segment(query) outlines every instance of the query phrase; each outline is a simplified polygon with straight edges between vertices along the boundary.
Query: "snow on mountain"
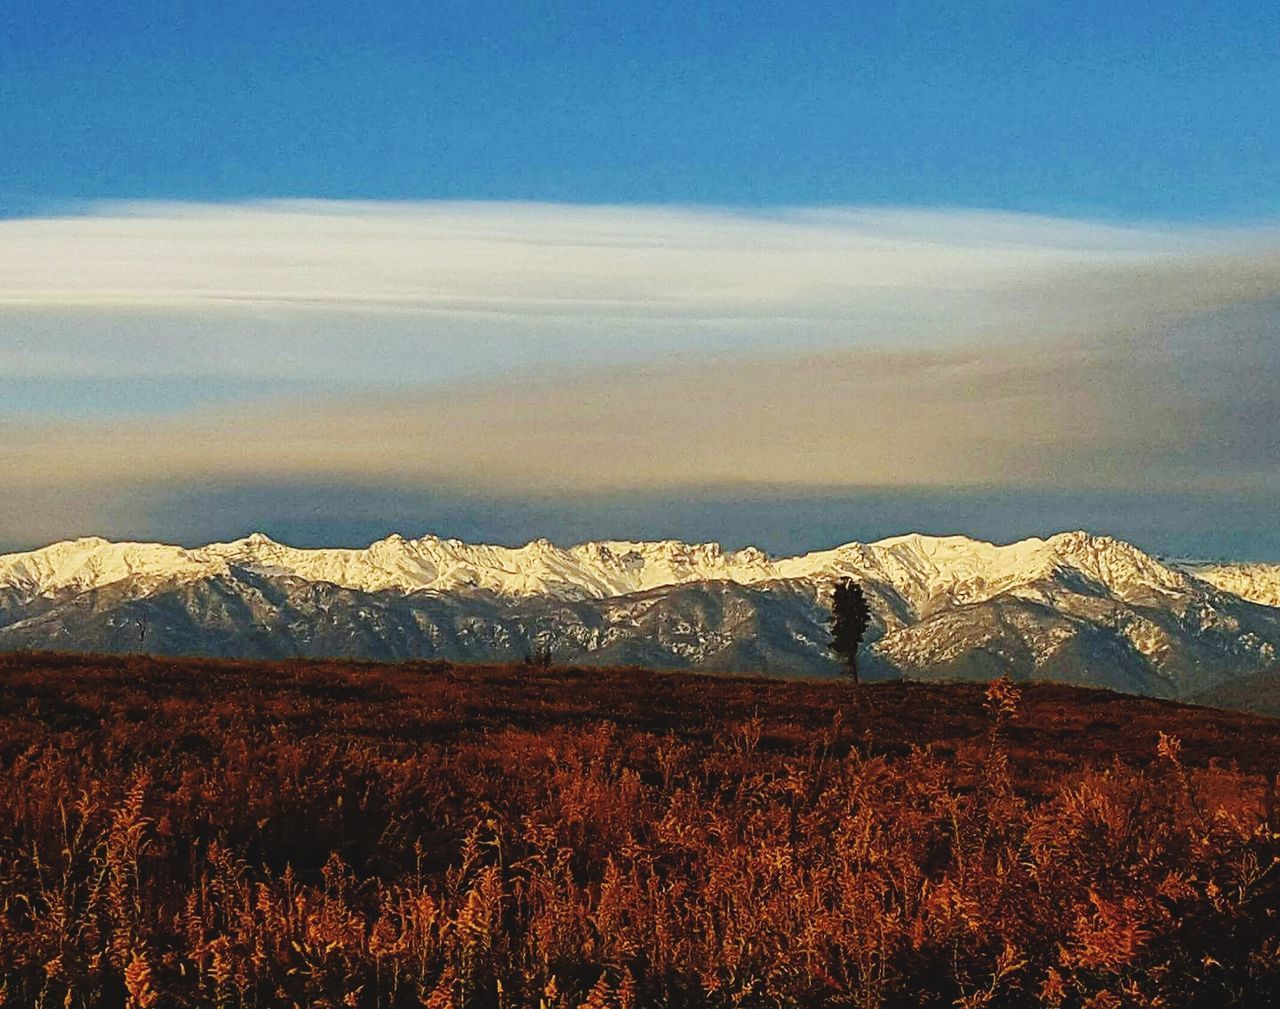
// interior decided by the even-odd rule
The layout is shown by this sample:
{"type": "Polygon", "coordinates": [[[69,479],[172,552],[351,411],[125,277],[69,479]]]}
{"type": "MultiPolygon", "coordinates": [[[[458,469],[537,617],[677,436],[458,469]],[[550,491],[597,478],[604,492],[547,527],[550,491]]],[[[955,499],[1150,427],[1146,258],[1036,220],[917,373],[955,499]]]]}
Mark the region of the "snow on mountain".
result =
{"type": "Polygon", "coordinates": [[[906,535],[785,558],[771,558],[756,548],[728,551],[713,543],[605,541],[560,548],[544,540],[508,547],[393,535],[361,549],[297,549],[258,535],[197,548],[84,538],[0,558],[0,647],[128,648],[147,632],[146,647],[160,652],[234,655],[350,655],[371,658],[518,658],[527,649],[549,645],[565,661],[630,663],[829,675],[838,668],[826,645],[830,583],[842,576],[855,577],[867,593],[872,615],[866,646],[868,667],[879,675],[983,678],[1002,674],[1109,686],[1163,696],[1186,696],[1223,679],[1274,666],[1280,652],[1280,566],[1228,565],[1189,568],[1165,564],[1125,541],[1078,531],[998,545],[959,536],[906,535]]]}
{"type": "Polygon", "coordinates": [[[28,553],[0,556],[0,583],[39,594],[101,587],[124,579],[185,580],[218,576],[234,565],[266,574],[326,582],[362,591],[439,592],[487,591],[504,597],[548,596],[563,599],[602,598],[692,582],[725,580],[747,585],[787,579],[826,582],[845,575],[890,584],[917,618],[938,606],[973,603],[1031,584],[1067,567],[1122,598],[1151,593],[1186,593],[1190,579],[1123,541],[1076,532],[1000,546],[960,536],[937,537],[914,534],[774,560],[754,547],[730,552],[713,543],[602,541],[562,548],[540,539],[517,548],[471,544],[429,536],[411,540],[396,534],[361,549],[298,549],[278,543],[259,532],[240,540],[190,549],[162,544],[120,543],[94,538],[63,542],[28,553]]]}
{"type": "Polygon", "coordinates": [[[919,618],[938,609],[981,602],[1011,591],[1040,597],[1037,585],[1057,573],[1072,570],[1119,600],[1129,601],[1152,594],[1183,594],[1194,589],[1185,574],[1169,568],[1127,542],[1080,532],[1067,532],[1045,539],[1031,538],[1006,545],[996,545],[962,536],[936,537],[912,534],[865,544],[851,543],[833,550],[780,561],[777,565],[779,576],[827,581],[842,576],[891,584],[910,607],[912,617],[919,618]]]}
{"type": "Polygon", "coordinates": [[[551,596],[559,598],[600,598],[690,581],[728,580],[746,584],[772,577],[772,567],[763,553],[751,548],[726,554],[717,543],[693,545],[675,542],[591,542],[564,549],[540,539],[518,548],[470,544],[428,536],[413,541],[396,534],[361,549],[299,549],[280,544],[259,532],[240,540],[195,548],[143,543],[114,543],[97,537],[66,541],[34,551],[0,556],[0,583],[39,595],[70,589],[82,591],[129,579],[188,580],[224,575],[232,565],[267,574],[325,582],[362,591],[451,592],[482,590],[505,596],[551,596]]]}
{"type": "Polygon", "coordinates": [[[1199,563],[1186,565],[1188,569],[1198,578],[1222,590],[1263,605],[1280,607],[1280,564],[1254,563],[1199,563]]]}
{"type": "Polygon", "coordinates": [[[754,549],[725,553],[718,544],[688,544],[672,541],[650,542],[605,541],[560,548],[541,538],[518,548],[471,544],[429,536],[410,540],[395,534],[364,549],[303,550],[286,547],[257,534],[244,540],[202,548],[199,553],[269,573],[286,574],[370,592],[387,590],[449,592],[481,590],[504,596],[549,596],[562,599],[601,598],[691,581],[726,580],[748,583],[770,577],[770,566],[764,554],[754,549]]]}
{"type": "Polygon", "coordinates": [[[0,587],[8,587],[36,596],[68,590],[84,591],[132,579],[147,585],[171,580],[209,577],[226,571],[226,563],[180,547],[154,543],[112,542],[96,536],[56,543],[31,552],[0,555],[0,587]]]}

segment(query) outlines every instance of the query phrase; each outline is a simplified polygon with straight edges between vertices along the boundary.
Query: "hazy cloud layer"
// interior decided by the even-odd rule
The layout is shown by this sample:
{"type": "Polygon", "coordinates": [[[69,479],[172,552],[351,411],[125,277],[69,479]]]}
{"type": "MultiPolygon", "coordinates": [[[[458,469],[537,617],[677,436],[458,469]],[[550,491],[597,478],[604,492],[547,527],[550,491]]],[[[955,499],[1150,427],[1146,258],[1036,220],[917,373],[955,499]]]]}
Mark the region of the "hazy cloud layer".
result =
{"type": "Polygon", "coordinates": [[[0,466],[35,483],[116,480],[127,476],[197,479],[360,477],[378,481],[449,481],[458,485],[544,492],[748,483],[823,486],[1021,486],[1275,490],[1280,466],[1280,352],[1275,305],[1268,303],[1209,315],[1160,336],[1062,344],[831,353],[722,361],[694,367],[651,366],[580,371],[565,379],[479,385],[432,392],[288,401],[269,406],[208,410],[162,423],[148,420],[90,424],[8,423],[0,453],[0,466]]]}
{"type": "Polygon", "coordinates": [[[95,534],[112,538],[197,544],[234,539],[256,529],[293,546],[364,546],[393,532],[414,536],[429,532],[477,542],[519,545],[541,536],[564,545],[591,539],[682,539],[695,542],[718,541],[730,547],[754,545],[785,557],[854,540],[870,541],[911,530],[940,535],[961,533],[1001,543],[1078,528],[1117,535],[1166,556],[1280,561],[1280,527],[1275,524],[1275,496],[1208,493],[1081,492],[1008,488],[953,489],[674,488],[652,493],[495,494],[445,486],[271,480],[248,483],[135,484],[34,499],[13,487],[0,485],[0,508],[7,519],[0,528],[0,552],[33,548],[56,538],[95,534]]]}
{"type": "Polygon", "coordinates": [[[660,495],[681,487],[914,488],[1006,487],[1264,495],[1280,493],[1280,246],[1271,232],[1128,227],[983,213],[851,210],[756,212],[527,205],[274,203],[237,206],[99,205],[89,215],[0,222],[0,386],[18,406],[0,405],[0,541],[51,538],[138,505],[136,489],[264,484],[431,488],[566,500],[588,493],[660,495]],[[120,401],[104,418],[80,401],[110,393],[120,401]],[[167,417],[144,416],[155,400],[169,403],[167,417]]]}
{"type": "Polygon", "coordinates": [[[0,373],[13,377],[239,376],[247,381],[304,381],[323,386],[439,383],[509,370],[557,372],[575,366],[800,348],[815,350],[881,345],[911,347],[979,338],[1044,339],[1152,328],[1185,314],[1274,293],[1280,286],[1280,244],[1271,232],[1122,226],[1004,214],[895,210],[789,210],[772,212],[470,203],[371,204],[294,201],[237,205],[100,204],[77,216],[0,221],[0,373]]]}

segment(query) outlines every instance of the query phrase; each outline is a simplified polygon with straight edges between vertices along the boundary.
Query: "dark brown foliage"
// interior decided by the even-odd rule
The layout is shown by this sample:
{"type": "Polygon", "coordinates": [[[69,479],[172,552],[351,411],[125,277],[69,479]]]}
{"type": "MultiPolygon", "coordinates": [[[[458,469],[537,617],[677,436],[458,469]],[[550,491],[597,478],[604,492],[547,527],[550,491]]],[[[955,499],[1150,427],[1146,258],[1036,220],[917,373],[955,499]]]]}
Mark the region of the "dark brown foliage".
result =
{"type": "Polygon", "coordinates": [[[1274,801],[1280,722],[1057,686],[880,684],[863,687],[598,670],[321,663],[261,664],[57,656],[0,656],[0,1004],[7,1006],[614,1007],[670,1006],[1071,1007],[1268,1005],[1280,984],[1280,818],[1274,801]]]}
{"type": "Polygon", "coordinates": [[[843,661],[846,674],[856,683],[858,679],[858,654],[862,641],[870,622],[870,609],[863,590],[857,582],[849,578],[842,578],[835,583],[832,592],[831,631],[831,648],[843,661]]]}

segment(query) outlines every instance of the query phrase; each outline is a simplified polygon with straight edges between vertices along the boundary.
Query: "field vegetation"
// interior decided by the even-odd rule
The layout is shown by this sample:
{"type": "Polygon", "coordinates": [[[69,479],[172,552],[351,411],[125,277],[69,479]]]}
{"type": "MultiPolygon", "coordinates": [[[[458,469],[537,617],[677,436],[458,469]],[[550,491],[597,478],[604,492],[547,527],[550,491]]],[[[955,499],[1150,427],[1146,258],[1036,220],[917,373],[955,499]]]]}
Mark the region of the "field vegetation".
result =
{"type": "Polygon", "coordinates": [[[794,683],[622,670],[331,663],[230,663],[124,657],[0,656],[0,1005],[28,1007],[476,1007],[549,1009],[669,1007],[1206,1007],[1271,1005],[1280,985],[1280,817],[1276,800],[1280,721],[1058,686],[794,683]]]}

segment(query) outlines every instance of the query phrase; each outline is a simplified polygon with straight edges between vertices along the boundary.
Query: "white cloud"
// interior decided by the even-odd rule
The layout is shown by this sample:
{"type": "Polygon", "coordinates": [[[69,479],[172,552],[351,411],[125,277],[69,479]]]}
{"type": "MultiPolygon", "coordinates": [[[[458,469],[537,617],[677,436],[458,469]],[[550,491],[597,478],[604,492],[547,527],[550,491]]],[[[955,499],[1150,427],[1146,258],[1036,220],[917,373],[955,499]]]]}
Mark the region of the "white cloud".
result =
{"type": "Polygon", "coordinates": [[[15,522],[80,515],[97,495],[164,483],[206,487],[269,480],[486,488],[508,494],[648,490],[694,485],[1148,488],[1275,492],[1280,464],[1280,327],[1280,242],[1273,232],[1126,226],[967,212],[848,209],[763,212],[453,203],[395,205],[293,202],[227,206],[101,205],[87,216],[0,221],[0,378],[75,388],[87,378],[125,385],[132,376],[210,376],[295,382],[293,398],[145,419],[48,420],[0,410],[0,472],[26,496],[0,523],[16,539],[15,522]]]}
{"type": "Polygon", "coordinates": [[[305,378],[328,383],[422,383],[518,368],[547,368],[682,355],[887,345],[919,346],[979,338],[1051,338],[1150,327],[1191,312],[1280,290],[1280,243],[1272,233],[1107,224],[979,212],[847,209],[756,211],[448,202],[405,204],[291,201],[224,205],[145,203],[95,205],[84,215],[0,221],[0,361],[11,375],[208,374],[305,378]]]}
{"type": "Polygon", "coordinates": [[[461,386],[448,390],[355,396],[211,410],[159,424],[149,421],[54,425],[48,423],[0,427],[0,468],[31,485],[108,484],[131,480],[225,484],[266,479],[366,481],[388,485],[474,487],[509,493],[572,493],[754,484],[799,487],[1032,487],[1275,492],[1280,486],[1280,348],[1276,305],[1211,315],[1155,341],[1146,337],[1051,347],[1037,341],[1003,346],[797,354],[678,367],[667,365],[587,370],[562,379],[461,386]]]}

